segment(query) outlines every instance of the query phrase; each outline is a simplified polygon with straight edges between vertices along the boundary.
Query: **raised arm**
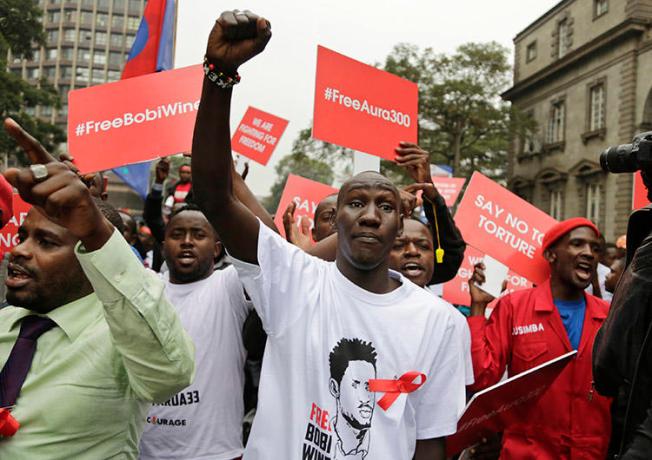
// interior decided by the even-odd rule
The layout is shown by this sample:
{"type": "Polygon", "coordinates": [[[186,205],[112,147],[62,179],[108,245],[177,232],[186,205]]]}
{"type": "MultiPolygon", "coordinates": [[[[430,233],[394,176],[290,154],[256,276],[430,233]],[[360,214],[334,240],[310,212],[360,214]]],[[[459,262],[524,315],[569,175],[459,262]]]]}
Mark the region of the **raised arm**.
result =
{"type": "MultiPolygon", "coordinates": [[[[259,224],[254,214],[236,198],[233,185],[229,119],[232,89],[220,87],[216,82],[204,77],[201,99],[195,126],[192,149],[193,188],[196,201],[218,233],[224,245],[231,255],[245,262],[257,263],[257,248],[259,224]]],[[[250,12],[224,12],[216,22],[209,36],[206,54],[206,58],[214,73],[229,76],[235,76],[240,65],[262,51],[271,37],[271,24],[250,12]]]]}

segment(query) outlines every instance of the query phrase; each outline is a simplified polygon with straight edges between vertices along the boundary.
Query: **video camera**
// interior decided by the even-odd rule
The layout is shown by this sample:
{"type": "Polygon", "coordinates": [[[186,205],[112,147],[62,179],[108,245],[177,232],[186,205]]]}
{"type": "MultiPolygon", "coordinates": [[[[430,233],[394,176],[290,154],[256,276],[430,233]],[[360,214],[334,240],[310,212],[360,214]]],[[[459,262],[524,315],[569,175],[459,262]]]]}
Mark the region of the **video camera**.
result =
{"type": "Polygon", "coordinates": [[[600,164],[603,171],[614,173],[631,173],[643,169],[648,169],[652,168],[652,131],[648,131],[635,136],[631,144],[626,144],[610,147],[600,154],[600,164]]]}

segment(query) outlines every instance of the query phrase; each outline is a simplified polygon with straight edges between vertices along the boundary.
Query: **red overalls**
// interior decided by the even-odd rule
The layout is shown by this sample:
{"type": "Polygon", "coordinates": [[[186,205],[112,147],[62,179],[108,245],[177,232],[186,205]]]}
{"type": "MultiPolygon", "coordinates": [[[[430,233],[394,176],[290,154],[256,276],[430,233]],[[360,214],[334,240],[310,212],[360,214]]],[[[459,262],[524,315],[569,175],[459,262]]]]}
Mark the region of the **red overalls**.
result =
{"type": "MultiPolygon", "coordinates": [[[[578,353],[529,412],[527,419],[515,422],[504,431],[501,459],[535,460],[552,460],[605,459],[610,436],[610,400],[594,392],[592,386],[592,351],[595,335],[606,317],[609,307],[607,303],[591,295],[585,294],[586,312],[578,353]]],[[[536,288],[515,292],[500,299],[488,320],[483,317],[468,317],[472,340],[472,354],[475,382],[470,389],[479,390],[497,383],[503,375],[506,366],[511,377],[572,350],[567,334],[557,309],[553,303],[549,281],[536,288]]]]}

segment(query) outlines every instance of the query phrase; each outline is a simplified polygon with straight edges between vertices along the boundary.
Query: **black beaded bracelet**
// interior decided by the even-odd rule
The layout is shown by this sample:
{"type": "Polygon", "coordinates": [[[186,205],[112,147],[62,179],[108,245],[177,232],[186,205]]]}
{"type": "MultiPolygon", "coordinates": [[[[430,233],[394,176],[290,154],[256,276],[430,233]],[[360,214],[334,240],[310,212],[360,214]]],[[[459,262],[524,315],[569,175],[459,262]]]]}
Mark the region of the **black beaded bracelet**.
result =
{"type": "Polygon", "coordinates": [[[224,72],[215,70],[215,65],[209,62],[206,56],[203,63],[204,72],[209,81],[213,82],[214,84],[223,89],[231,88],[235,85],[239,83],[241,79],[240,75],[236,72],[234,76],[226,75],[224,72]]]}

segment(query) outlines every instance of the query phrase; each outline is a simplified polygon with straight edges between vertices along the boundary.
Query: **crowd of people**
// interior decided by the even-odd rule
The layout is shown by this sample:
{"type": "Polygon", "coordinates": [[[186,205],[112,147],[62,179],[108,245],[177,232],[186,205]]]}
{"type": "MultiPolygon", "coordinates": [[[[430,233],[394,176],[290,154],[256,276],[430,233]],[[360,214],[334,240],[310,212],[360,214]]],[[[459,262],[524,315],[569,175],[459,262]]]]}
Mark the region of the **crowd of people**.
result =
{"type": "Polygon", "coordinates": [[[179,180],[168,186],[171,164],[159,160],[140,224],[128,213],[112,208],[103,175],[80,176],[70,159],[56,160],[11,118],[3,124],[31,160],[30,168],[6,170],[8,184],[0,185],[1,222],[6,223],[11,211],[4,196],[14,187],[32,207],[18,231],[18,244],[10,252],[6,277],[6,305],[0,311],[0,408],[20,425],[15,433],[3,432],[0,420],[0,459],[102,459],[106,458],[251,460],[330,459],[434,460],[447,458],[446,437],[453,435],[470,395],[573,350],[578,351],[551,385],[512,423],[456,456],[465,459],[558,459],[651,458],[650,390],[646,388],[634,409],[624,396],[631,366],[624,361],[593,367],[593,344],[608,315],[615,328],[627,328],[609,314],[609,302],[629,295],[618,281],[622,274],[632,286],[637,270],[626,263],[635,255],[606,242],[592,221],[578,217],[559,222],[545,233],[542,248],[551,275],[545,283],[496,298],[482,290],[486,267],[477,263],[470,281],[469,317],[428,289],[452,279],[463,262],[466,245],[446,203],[431,180],[428,153],[412,142],[396,146],[397,161],[413,182],[402,189],[377,172],[358,173],[316,206],[313,229],[297,224],[294,203],[282,210],[285,238],[234,167],[230,143],[230,103],[239,66],[264,50],[271,37],[271,23],[253,13],[236,11],[222,13],[208,38],[202,94],[194,132],[191,161],[178,168],[179,180]],[[612,378],[610,371],[621,366],[620,379],[612,378]]]}

